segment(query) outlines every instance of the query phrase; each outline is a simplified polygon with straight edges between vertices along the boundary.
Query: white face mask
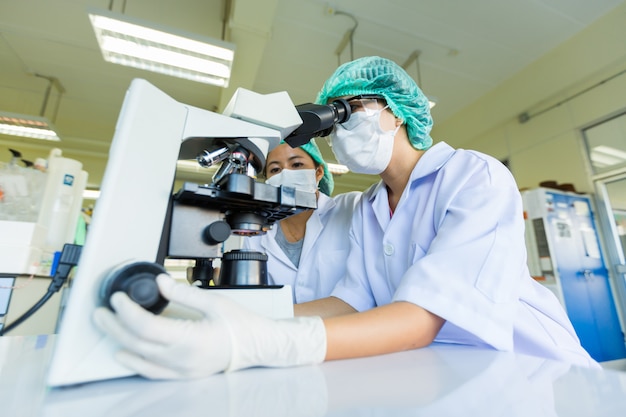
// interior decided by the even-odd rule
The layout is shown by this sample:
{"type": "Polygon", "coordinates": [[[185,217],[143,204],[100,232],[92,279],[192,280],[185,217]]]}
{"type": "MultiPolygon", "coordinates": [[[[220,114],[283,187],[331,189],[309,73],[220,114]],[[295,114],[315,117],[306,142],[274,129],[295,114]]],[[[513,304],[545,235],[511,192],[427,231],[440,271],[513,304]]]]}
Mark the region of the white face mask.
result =
{"type": "Polygon", "coordinates": [[[354,112],[346,123],[336,125],[330,136],[332,149],[339,162],[346,165],[352,172],[364,174],[381,174],[390,163],[393,149],[394,138],[400,126],[390,131],[383,131],[380,125],[380,115],[386,107],[369,115],[365,112],[354,112]]]}
{"type": "Polygon", "coordinates": [[[309,192],[314,192],[317,190],[318,186],[315,169],[301,169],[297,170],[283,169],[281,172],[267,179],[265,183],[275,186],[287,186],[296,188],[298,190],[309,192]]]}

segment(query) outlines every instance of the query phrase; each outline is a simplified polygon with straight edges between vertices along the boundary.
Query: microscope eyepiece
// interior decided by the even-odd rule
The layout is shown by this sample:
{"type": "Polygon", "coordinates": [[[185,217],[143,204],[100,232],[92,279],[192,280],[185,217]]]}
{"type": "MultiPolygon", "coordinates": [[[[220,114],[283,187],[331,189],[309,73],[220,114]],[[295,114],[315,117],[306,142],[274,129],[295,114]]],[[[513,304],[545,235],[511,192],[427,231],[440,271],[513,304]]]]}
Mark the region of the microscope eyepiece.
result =
{"type": "Polygon", "coordinates": [[[340,99],[333,101],[331,104],[327,105],[332,108],[336,112],[336,116],[335,121],[333,124],[346,122],[349,118],[351,114],[351,107],[349,103],[344,99],[340,99]]]}
{"type": "Polygon", "coordinates": [[[307,143],[313,138],[326,136],[331,133],[336,123],[343,123],[347,121],[351,114],[351,108],[347,101],[343,99],[338,99],[327,105],[322,105],[309,103],[295,106],[303,122],[297,129],[284,139],[292,147],[297,147],[307,143]]]}

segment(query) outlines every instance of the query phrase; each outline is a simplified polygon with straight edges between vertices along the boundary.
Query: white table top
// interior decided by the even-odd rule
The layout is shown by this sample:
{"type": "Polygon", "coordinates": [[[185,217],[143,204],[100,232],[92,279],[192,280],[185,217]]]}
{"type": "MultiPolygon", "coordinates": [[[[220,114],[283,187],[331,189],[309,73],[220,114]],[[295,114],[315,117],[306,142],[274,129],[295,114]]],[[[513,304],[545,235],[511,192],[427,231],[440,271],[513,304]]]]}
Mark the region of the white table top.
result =
{"type": "Polygon", "coordinates": [[[45,387],[44,380],[54,341],[54,336],[0,336],[0,415],[9,417],[79,417],[240,416],[334,416],[506,416],[578,416],[626,416],[626,373],[610,370],[591,370],[573,367],[557,362],[513,354],[454,346],[435,345],[423,349],[369,358],[329,362],[316,366],[281,369],[258,368],[191,381],[151,381],[136,377],[90,383],[79,386],[49,389],[45,387]]]}

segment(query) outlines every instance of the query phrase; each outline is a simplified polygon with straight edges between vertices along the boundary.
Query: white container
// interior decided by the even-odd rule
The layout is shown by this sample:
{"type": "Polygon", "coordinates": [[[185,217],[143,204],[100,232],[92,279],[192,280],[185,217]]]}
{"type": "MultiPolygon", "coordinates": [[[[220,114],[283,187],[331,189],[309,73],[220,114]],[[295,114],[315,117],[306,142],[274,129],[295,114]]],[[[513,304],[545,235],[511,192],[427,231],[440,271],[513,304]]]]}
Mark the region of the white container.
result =
{"type": "Polygon", "coordinates": [[[41,246],[45,240],[46,233],[46,229],[39,224],[33,222],[11,221],[4,221],[0,220],[0,245],[29,246],[41,246]]]}
{"type": "Polygon", "coordinates": [[[48,160],[47,181],[39,216],[38,223],[48,230],[43,249],[50,252],[61,251],[65,243],[73,243],[79,214],[82,204],[82,194],[86,185],[87,173],[82,170],[82,162],[62,157],[60,149],[53,149],[48,160]]]}
{"type": "Polygon", "coordinates": [[[41,247],[47,235],[47,230],[36,223],[32,222],[8,221],[0,221],[0,273],[19,274],[23,274],[38,273],[42,255],[41,247]]]}

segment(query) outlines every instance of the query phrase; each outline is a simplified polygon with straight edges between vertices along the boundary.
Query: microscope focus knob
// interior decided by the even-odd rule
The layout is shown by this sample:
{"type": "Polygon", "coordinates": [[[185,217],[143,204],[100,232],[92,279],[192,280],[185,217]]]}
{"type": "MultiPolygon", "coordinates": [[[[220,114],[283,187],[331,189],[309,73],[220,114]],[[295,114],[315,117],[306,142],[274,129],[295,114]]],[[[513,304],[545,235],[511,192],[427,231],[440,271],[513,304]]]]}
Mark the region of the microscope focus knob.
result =
{"type": "Polygon", "coordinates": [[[114,293],[120,291],[124,292],[134,301],[146,309],[158,315],[168,305],[168,300],[162,297],[159,291],[156,281],[156,276],[162,273],[166,273],[164,267],[158,264],[149,262],[132,262],[120,266],[114,269],[105,279],[101,288],[101,297],[104,305],[111,309],[110,298],[114,293]]]}
{"type": "Polygon", "coordinates": [[[225,221],[221,220],[212,223],[205,227],[203,234],[204,241],[208,244],[212,245],[220,243],[226,241],[231,234],[231,226],[225,221]]]}

